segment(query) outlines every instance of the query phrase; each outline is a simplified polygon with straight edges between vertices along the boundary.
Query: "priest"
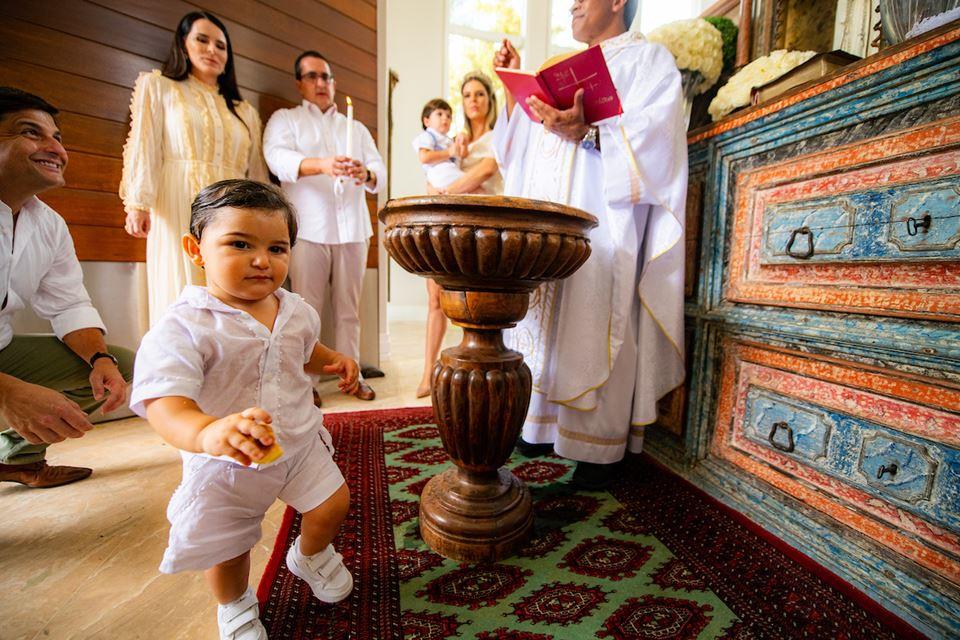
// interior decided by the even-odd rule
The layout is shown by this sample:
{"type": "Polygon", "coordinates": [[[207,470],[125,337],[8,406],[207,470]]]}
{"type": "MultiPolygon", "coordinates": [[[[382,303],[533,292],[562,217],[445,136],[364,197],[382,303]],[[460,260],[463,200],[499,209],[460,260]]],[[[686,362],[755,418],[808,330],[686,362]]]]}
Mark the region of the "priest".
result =
{"type": "MultiPolygon", "coordinates": [[[[594,123],[584,121],[582,89],[570,109],[556,109],[533,97],[526,99],[535,121],[509,99],[495,130],[495,147],[505,180],[504,193],[576,206],[598,217],[599,226],[591,232],[592,257],[566,281],[543,285],[532,295],[526,319],[507,334],[508,345],[522,352],[533,376],[533,394],[518,449],[530,455],[552,447],[560,456],[578,461],[573,483],[591,490],[608,486],[616,463],[628,452],[641,451],[645,427],[655,421],[657,400],[681,384],[684,377],[683,336],[684,207],[687,179],[687,160],[680,77],[673,56],[662,46],[647,42],[640,33],[628,29],[636,12],[636,0],[577,0],[571,8],[573,34],[577,41],[600,46],[622,104],[623,114],[594,123]]],[[[519,54],[506,39],[493,60],[496,67],[520,68],[519,54]]]]}

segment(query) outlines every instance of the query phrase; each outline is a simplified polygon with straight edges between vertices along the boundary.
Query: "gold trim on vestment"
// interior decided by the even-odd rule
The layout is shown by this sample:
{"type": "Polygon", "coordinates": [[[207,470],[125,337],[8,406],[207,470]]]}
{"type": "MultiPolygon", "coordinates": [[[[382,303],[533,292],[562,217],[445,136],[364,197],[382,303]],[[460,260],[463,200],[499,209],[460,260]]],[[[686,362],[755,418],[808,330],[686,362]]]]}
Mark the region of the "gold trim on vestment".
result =
{"type": "Polygon", "coordinates": [[[572,147],[572,151],[569,160],[569,167],[567,173],[565,189],[565,199],[563,203],[569,205],[572,193],[573,174],[576,161],[576,155],[579,145],[574,144],[572,147]]]}
{"type": "Polygon", "coordinates": [[[683,354],[683,350],[678,345],[672,337],[666,330],[644,300],[642,295],[640,295],[640,300],[641,304],[644,308],[667,338],[682,360],[683,354]]]}
{"type": "MultiPolygon", "coordinates": [[[[660,395],[657,400],[659,400],[665,397],[671,393],[675,391],[684,385],[686,380],[685,373],[685,366],[684,368],[684,376],[683,380],[672,388],[660,395]]],[[[643,427],[651,425],[656,423],[659,417],[649,422],[643,423],[637,423],[631,422],[630,427],[643,427]]]]}
{"type": "Polygon", "coordinates": [[[529,415],[525,418],[525,422],[536,424],[552,424],[558,422],[558,416],[529,416],[529,415]]]}
{"type": "MultiPolygon", "coordinates": [[[[683,351],[679,347],[675,340],[646,303],[642,292],[643,280],[642,275],[638,287],[638,293],[641,303],[682,359],[683,351]]],[[[649,185],[640,169],[634,154],[624,127],[621,124],[620,129],[631,164],[636,174],[637,179],[645,185],[649,185]]],[[[657,206],[664,208],[677,223],[681,230],[680,237],[683,238],[683,224],[670,207],[666,206],[656,194],[648,188],[648,195],[657,202],[657,206]]],[[[679,238],[649,260],[647,264],[653,262],[674,248],[680,242],[679,238]]]]}
{"type": "Polygon", "coordinates": [[[627,443],[628,438],[621,438],[617,439],[611,438],[601,438],[584,434],[578,431],[571,431],[562,427],[558,427],[558,435],[571,440],[593,444],[608,446],[615,446],[627,443]]]}
{"type": "Polygon", "coordinates": [[[613,369],[612,340],[612,304],[611,306],[611,313],[608,319],[608,374],[606,378],[597,385],[587,389],[579,394],[568,399],[552,399],[548,397],[548,401],[553,403],[562,405],[570,409],[583,412],[588,412],[596,410],[598,405],[588,409],[579,408],[568,404],[582,397],[588,393],[595,391],[603,387],[609,380],[613,369]]]}

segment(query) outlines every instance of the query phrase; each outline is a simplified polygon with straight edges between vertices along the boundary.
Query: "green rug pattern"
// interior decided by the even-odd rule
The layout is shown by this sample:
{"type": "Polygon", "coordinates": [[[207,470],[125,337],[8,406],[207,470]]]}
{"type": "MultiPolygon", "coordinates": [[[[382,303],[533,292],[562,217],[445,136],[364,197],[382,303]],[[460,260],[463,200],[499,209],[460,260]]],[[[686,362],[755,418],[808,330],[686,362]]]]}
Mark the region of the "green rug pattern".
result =
{"type": "Polygon", "coordinates": [[[429,549],[419,535],[419,495],[427,481],[450,465],[441,446],[435,424],[424,424],[397,428],[384,434],[394,531],[400,576],[400,600],[405,638],[419,640],[449,638],[538,640],[544,638],[641,638],[702,640],[736,636],[738,617],[656,537],[629,533],[629,512],[611,493],[577,491],[568,483],[575,464],[554,455],[531,460],[514,453],[507,466],[531,488],[535,512],[535,536],[519,556],[489,565],[468,565],[443,558],[429,549]]]}

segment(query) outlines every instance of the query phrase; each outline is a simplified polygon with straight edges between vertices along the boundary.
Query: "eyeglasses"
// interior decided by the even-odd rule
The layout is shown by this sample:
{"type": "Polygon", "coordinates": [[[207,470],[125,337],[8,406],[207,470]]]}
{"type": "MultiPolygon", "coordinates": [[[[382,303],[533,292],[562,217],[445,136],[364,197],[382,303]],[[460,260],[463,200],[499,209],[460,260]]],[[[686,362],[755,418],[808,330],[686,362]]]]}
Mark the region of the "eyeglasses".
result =
{"type": "Polygon", "coordinates": [[[333,75],[325,72],[321,73],[313,72],[309,72],[301,75],[301,79],[310,82],[315,82],[319,79],[326,83],[328,83],[335,78],[333,75]]]}

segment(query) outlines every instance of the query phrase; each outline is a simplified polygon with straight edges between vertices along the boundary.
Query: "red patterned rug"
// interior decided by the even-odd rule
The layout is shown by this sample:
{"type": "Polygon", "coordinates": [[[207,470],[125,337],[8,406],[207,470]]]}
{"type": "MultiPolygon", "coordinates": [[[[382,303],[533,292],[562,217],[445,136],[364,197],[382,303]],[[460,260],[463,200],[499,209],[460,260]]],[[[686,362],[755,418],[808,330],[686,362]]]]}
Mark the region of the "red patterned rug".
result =
{"type": "Polygon", "coordinates": [[[555,456],[531,461],[515,455],[507,465],[532,488],[537,519],[534,538],[518,556],[492,565],[468,565],[445,560],[431,551],[419,537],[417,510],[419,493],[426,481],[447,464],[429,408],[330,415],[325,419],[337,446],[337,458],[351,489],[353,505],[336,544],[357,580],[353,595],[340,605],[323,605],[282,565],[286,550],[299,531],[299,517],[289,508],[259,589],[263,619],[272,639],[359,638],[577,639],[586,637],[671,639],[922,638],[919,634],[850,586],[646,457],[633,457],[610,492],[577,492],[567,483],[573,464],[555,456]]]}
{"type": "Polygon", "coordinates": [[[383,431],[395,425],[407,425],[431,419],[432,413],[416,409],[327,414],[324,421],[333,438],[337,460],[351,493],[351,508],[334,543],[355,579],[354,591],[348,599],[335,605],[323,604],[314,598],[308,586],[289,572],[284,561],[289,546],[300,532],[300,514],[287,507],[272,553],[260,582],[257,593],[261,606],[261,618],[271,639],[388,640],[401,638],[398,574],[392,527],[383,440],[383,431]]]}
{"type": "Polygon", "coordinates": [[[753,638],[809,638],[852,639],[905,638],[921,640],[925,637],[851,585],[770,534],[741,514],[715,500],[644,455],[641,463],[633,466],[629,481],[617,483],[610,493],[624,506],[610,518],[621,531],[639,535],[651,535],[664,543],[693,576],[702,581],[740,618],[722,637],[734,640],[753,638]]]}

